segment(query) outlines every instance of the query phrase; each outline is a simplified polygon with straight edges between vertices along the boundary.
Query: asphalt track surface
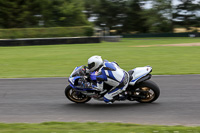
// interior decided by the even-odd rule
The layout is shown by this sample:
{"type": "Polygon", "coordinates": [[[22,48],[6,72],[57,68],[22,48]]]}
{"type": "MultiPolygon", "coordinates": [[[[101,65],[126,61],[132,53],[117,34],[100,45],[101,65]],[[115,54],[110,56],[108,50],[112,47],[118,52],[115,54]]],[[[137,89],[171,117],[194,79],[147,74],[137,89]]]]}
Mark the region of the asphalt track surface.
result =
{"type": "Polygon", "coordinates": [[[177,75],[175,76],[153,76],[152,80],[158,84],[161,90],[161,94],[158,100],[150,104],[143,104],[135,102],[125,101],[116,101],[113,105],[108,105],[101,101],[92,100],[85,104],[79,104],[73,103],[66,99],[64,94],[64,90],[68,83],[66,78],[56,78],[10,79],[0,79],[0,122],[12,123],[17,122],[37,123],[49,121],[63,121],[70,122],[68,121],[86,122],[90,121],[101,122],[122,122],[127,123],[148,124],[171,125],[179,125],[200,126],[200,75],[177,75]]]}

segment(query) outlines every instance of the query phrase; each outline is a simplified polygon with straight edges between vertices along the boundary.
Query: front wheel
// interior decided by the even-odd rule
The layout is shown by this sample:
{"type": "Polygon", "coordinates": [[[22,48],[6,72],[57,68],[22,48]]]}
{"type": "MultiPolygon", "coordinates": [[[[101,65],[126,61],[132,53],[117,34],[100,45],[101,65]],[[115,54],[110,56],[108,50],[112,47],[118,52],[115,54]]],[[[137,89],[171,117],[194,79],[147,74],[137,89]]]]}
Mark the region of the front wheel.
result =
{"type": "Polygon", "coordinates": [[[144,81],[140,83],[137,85],[137,89],[135,91],[135,95],[139,95],[145,97],[143,98],[142,98],[135,100],[141,103],[150,103],[156,100],[158,99],[156,98],[158,98],[160,94],[160,90],[158,86],[153,81],[147,80],[145,81],[144,81]]]}
{"type": "Polygon", "coordinates": [[[80,92],[76,91],[75,91],[70,85],[66,87],[65,92],[65,96],[71,101],[77,103],[85,103],[89,101],[90,99],[91,101],[91,97],[89,97],[85,95],[80,92]]]}

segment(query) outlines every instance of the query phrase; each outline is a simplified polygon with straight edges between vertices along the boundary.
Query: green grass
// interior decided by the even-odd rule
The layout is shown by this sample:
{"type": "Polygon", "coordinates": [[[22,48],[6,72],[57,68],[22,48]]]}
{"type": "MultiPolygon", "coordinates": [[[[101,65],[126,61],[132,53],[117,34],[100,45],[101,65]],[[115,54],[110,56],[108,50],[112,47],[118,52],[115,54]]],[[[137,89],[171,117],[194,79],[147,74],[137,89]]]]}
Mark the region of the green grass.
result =
{"type": "Polygon", "coordinates": [[[79,66],[87,63],[88,58],[93,55],[101,55],[105,59],[112,61],[117,61],[121,68],[128,70],[132,69],[136,67],[149,65],[153,67],[153,74],[157,74],[161,75],[168,74],[200,74],[199,67],[200,69],[200,47],[158,47],[131,47],[129,46],[142,45],[169,44],[184,43],[195,43],[200,42],[200,38],[150,38],[145,40],[139,39],[122,39],[122,41],[113,43],[109,42],[105,42],[97,44],[84,44],[62,45],[25,46],[19,47],[0,47],[0,78],[10,78],[33,77],[67,77],[71,73],[75,66],[79,66]]]}
{"type": "Polygon", "coordinates": [[[47,123],[34,124],[16,123],[10,124],[6,124],[0,123],[0,133],[92,133],[141,133],[199,133],[200,131],[200,127],[195,127],[175,126],[166,126],[146,125],[129,124],[115,123],[102,123],[90,122],[86,123],[66,122],[45,122],[47,123]]]}

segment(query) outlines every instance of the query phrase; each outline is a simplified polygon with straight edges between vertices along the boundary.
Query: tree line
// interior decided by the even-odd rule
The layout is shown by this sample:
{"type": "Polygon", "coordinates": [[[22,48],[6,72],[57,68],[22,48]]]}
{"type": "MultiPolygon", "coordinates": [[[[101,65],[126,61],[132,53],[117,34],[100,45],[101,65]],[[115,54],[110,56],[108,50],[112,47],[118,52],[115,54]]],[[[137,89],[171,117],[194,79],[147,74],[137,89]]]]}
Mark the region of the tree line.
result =
{"type": "Polygon", "coordinates": [[[44,27],[48,27],[67,26],[79,26],[86,25],[89,23],[86,17],[82,11],[84,10],[84,6],[82,0],[0,0],[0,27],[3,28],[18,28],[37,27],[39,26],[44,27]]]}
{"type": "Polygon", "coordinates": [[[94,25],[100,27],[106,27],[111,30],[115,30],[119,33],[150,33],[173,32],[174,27],[183,27],[190,30],[190,27],[200,27],[200,2],[192,0],[178,0],[179,4],[174,6],[173,0],[13,0],[0,0],[0,28],[17,28],[40,27],[52,27],[65,26],[69,27],[71,26],[94,25]],[[152,3],[149,8],[144,6],[146,2],[152,3]],[[91,22],[89,22],[90,19],[94,20],[91,22]]]}

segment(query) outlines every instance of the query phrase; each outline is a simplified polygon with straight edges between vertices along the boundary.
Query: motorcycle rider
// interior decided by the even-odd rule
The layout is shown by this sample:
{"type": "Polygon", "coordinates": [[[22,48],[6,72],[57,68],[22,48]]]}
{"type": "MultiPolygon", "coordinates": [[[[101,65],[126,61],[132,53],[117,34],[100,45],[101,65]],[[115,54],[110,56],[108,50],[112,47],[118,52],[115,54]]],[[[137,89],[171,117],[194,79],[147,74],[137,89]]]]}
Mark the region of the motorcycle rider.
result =
{"type": "Polygon", "coordinates": [[[101,91],[103,91],[104,82],[105,83],[113,87],[112,88],[112,89],[104,95],[104,102],[110,104],[114,102],[114,97],[123,92],[127,88],[129,81],[129,75],[125,70],[121,69],[117,63],[115,62],[110,62],[106,60],[103,61],[101,57],[96,55],[97,56],[93,56],[88,59],[88,68],[90,73],[95,72],[97,83],[96,85],[91,85],[95,88],[101,91]]]}

